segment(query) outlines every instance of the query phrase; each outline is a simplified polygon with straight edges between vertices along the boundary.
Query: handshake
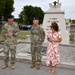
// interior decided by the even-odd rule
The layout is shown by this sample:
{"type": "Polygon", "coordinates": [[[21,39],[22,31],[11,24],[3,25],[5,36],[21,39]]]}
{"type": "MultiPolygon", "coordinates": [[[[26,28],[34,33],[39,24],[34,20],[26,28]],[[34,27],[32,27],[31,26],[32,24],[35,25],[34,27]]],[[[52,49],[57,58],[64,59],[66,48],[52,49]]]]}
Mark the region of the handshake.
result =
{"type": "Polygon", "coordinates": [[[13,35],[13,33],[9,32],[9,33],[4,36],[12,37],[13,35]]]}

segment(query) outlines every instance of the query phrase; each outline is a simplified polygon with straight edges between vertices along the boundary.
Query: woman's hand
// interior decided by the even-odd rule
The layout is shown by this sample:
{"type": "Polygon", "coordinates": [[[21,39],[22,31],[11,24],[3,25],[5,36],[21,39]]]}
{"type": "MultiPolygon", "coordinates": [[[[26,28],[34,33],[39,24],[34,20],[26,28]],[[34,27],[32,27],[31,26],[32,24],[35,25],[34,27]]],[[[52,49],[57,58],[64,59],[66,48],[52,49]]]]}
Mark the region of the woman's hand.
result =
{"type": "Polygon", "coordinates": [[[55,40],[53,41],[55,42],[61,42],[62,40],[62,38],[55,40]]]}
{"type": "Polygon", "coordinates": [[[56,40],[52,38],[48,38],[48,41],[51,42],[61,42],[62,39],[58,39],[56,40]]]}
{"type": "Polygon", "coordinates": [[[50,42],[54,42],[54,39],[53,38],[49,38],[48,41],[50,42]]]}

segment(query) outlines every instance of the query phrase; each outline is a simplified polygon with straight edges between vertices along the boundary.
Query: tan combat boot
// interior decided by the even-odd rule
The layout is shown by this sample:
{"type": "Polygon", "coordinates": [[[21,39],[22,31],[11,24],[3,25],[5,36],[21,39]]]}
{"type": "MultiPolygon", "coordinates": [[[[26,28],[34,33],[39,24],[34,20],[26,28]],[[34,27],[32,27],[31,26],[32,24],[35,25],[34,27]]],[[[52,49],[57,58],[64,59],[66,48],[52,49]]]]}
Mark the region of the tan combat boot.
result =
{"type": "Polygon", "coordinates": [[[15,69],[15,68],[14,64],[11,64],[11,69],[15,69]]]}
{"type": "Polygon", "coordinates": [[[7,63],[6,65],[5,63],[2,67],[2,69],[4,69],[8,67],[7,63]]]}
{"type": "Polygon", "coordinates": [[[37,64],[36,69],[39,70],[40,68],[40,64],[37,64]]]}
{"type": "Polygon", "coordinates": [[[31,68],[34,68],[35,67],[35,63],[32,63],[31,68]]]}

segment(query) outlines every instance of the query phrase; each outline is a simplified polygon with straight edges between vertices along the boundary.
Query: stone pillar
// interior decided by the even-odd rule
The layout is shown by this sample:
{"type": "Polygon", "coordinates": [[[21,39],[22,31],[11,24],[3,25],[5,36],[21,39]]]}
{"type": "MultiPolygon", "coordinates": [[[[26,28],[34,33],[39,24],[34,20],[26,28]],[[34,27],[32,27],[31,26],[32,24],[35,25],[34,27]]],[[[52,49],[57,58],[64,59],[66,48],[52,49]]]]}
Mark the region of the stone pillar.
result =
{"type": "MultiPolygon", "coordinates": [[[[61,5],[61,3],[57,3],[60,1],[58,0],[58,2],[55,1],[54,3],[53,1],[54,5],[50,3],[49,6],[50,4],[50,9],[49,10],[45,12],[43,23],[42,27],[43,27],[46,33],[50,30],[50,26],[52,22],[57,22],[59,26],[60,30],[60,31],[62,34],[62,40],[61,44],[69,44],[69,33],[66,29],[66,27],[64,15],[65,14],[63,10],[62,12],[61,5]]],[[[44,43],[45,43],[49,42],[47,41],[47,37],[46,36],[44,43]]]]}

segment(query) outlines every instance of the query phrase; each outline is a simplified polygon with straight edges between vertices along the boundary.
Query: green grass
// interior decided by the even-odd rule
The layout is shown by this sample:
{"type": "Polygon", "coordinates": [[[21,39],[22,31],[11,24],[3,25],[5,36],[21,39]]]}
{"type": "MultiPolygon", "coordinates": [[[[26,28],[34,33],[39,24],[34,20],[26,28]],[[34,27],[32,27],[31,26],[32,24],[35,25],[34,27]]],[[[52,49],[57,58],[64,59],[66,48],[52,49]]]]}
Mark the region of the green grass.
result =
{"type": "Polygon", "coordinates": [[[17,37],[18,38],[25,39],[26,35],[31,35],[30,31],[20,31],[20,32],[17,37]]]}
{"type": "Polygon", "coordinates": [[[0,34],[0,40],[3,40],[3,38],[0,34]]]}
{"type": "MultiPolygon", "coordinates": [[[[25,39],[26,35],[31,35],[30,31],[20,31],[17,37],[17,38],[21,39],[25,39]]],[[[74,35],[70,35],[70,41],[73,41],[74,39],[74,35]]],[[[0,40],[3,40],[3,38],[0,34],[0,40]]]]}
{"type": "Polygon", "coordinates": [[[0,40],[3,40],[3,37],[1,35],[1,27],[0,29],[0,40]]]}
{"type": "Polygon", "coordinates": [[[70,41],[74,41],[74,35],[70,35],[70,41]]]}
{"type": "MultiPolygon", "coordinates": [[[[25,39],[26,35],[31,35],[30,31],[20,31],[17,37],[19,39],[25,39]]],[[[0,34],[0,40],[3,40],[3,38],[0,34]]]]}
{"type": "Polygon", "coordinates": [[[75,31],[75,28],[70,28],[71,31],[75,31]]]}

